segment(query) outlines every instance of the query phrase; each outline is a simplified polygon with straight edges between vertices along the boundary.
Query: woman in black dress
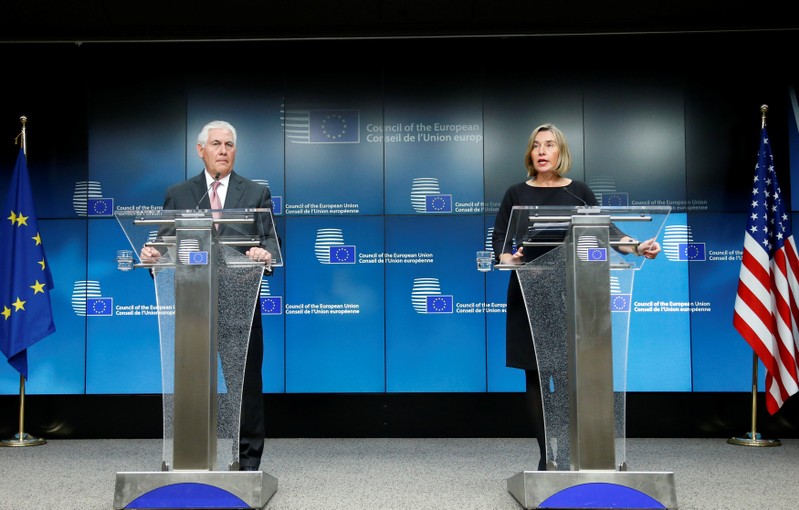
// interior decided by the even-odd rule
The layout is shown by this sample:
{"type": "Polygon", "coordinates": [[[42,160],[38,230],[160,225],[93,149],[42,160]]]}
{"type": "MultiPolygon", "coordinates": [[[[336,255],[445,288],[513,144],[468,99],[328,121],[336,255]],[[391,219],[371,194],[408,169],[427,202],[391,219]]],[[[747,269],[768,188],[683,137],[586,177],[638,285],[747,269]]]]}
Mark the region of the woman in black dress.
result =
{"type": "MultiPolygon", "coordinates": [[[[535,259],[554,247],[519,248],[514,252],[511,246],[505,246],[505,240],[512,206],[598,206],[595,195],[585,183],[564,177],[571,167],[571,156],[567,142],[562,132],[552,124],[543,124],[535,129],[530,136],[525,155],[528,180],[509,187],[503,198],[496,217],[492,240],[493,249],[500,264],[522,264],[535,259]]],[[[525,370],[526,384],[526,398],[534,431],[540,450],[539,470],[546,470],[546,451],[544,441],[544,424],[541,391],[536,357],[526,308],[516,272],[512,270],[507,293],[506,326],[506,366],[525,370]]],[[[653,258],[662,250],[654,238],[638,243],[621,232],[620,241],[634,244],[620,246],[616,248],[619,252],[653,258]]]]}

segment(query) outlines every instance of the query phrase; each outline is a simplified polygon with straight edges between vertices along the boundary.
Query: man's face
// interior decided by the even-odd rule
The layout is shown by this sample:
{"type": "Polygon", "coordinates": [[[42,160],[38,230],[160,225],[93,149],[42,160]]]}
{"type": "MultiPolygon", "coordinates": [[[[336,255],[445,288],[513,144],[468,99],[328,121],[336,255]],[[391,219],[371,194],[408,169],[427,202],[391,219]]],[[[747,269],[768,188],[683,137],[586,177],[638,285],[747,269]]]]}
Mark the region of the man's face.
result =
{"type": "Polygon", "coordinates": [[[233,169],[235,160],[236,152],[232,134],[229,130],[216,128],[217,129],[209,129],[208,138],[204,147],[198,144],[197,148],[199,156],[204,160],[206,170],[214,177],[218,172],[220,178],[227,176],[233,169]]]}

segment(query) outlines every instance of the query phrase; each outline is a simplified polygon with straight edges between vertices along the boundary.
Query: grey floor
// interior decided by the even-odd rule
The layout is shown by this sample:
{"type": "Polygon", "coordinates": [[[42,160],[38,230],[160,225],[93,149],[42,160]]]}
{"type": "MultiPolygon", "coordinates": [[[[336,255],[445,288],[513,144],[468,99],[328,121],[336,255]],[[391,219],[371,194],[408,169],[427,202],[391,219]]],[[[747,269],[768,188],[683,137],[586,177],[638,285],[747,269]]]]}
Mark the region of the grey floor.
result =
{"type": "MultiPolygon", "coordinates": [[[[278,479],[278,489],[265,508],[271,510],[443,510],[517,510],[524,508],[508,493],[506,480],[518,472],[535,469],[535,439],[480,438],[476,439],[269,439],[261,469],[278,479]]],[[[709,510],[798,509],[799,503],[799,439],[783,440],[780,447],[729,446],[725,439],[674,439],[628,439],[627,456],[630,471],[673,472],[679,508],[709,510]]],[[[41,446],[0,448],[0,510],[112,510],[117,471],[158,471],[161,457],[161,440],[52,440],[41,446]]]]}

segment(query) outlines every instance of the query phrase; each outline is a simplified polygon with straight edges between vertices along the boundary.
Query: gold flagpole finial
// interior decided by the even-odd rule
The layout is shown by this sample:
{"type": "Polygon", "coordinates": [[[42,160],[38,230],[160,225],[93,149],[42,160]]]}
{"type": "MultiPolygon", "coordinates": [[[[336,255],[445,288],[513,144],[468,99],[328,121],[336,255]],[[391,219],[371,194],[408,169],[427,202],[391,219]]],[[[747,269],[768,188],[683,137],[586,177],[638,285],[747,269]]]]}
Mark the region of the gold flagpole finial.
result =
{"type": "Polygon", "coordinates": [[[15,145],[20,143],[20,138],[22,139],[22,143],[23,153],[27,156],[26,135],[26,129],[27,117],[24,115],[20,117],[20,121],[22,124],[21,132],[15,137],[15,145]]]}
{"type": "Polygon", "coordinates": [[[761,116],[761,128],[765,127],[766,121],[766,113],[768,110],[768,105],[764,104],[760,106],[761,116]]]}
{"type": "Polygon", "coordinates": [[[27,117],[23,115],[23,116],[20,117],[20,121],[22,125],[21,132],[23,153],[27,156],[26,132],[27,117]]]}

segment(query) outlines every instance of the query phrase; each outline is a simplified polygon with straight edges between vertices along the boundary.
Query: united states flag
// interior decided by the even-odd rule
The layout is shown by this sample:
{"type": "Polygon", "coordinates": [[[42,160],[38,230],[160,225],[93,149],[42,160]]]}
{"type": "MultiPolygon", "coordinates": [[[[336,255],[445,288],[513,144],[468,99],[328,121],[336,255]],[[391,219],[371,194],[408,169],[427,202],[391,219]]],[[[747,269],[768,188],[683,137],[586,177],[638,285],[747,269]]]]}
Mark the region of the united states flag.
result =
{"type": "Polygon", "coordinates": [[[767,132],[764,125],[761,133],[760,146],[752,190],[751,213],[748,219],[733,320],[736,329],[750,345],[766,369],[766,407],[770,414],[776,413],[787,398],[799,391],[799,371],[797,367],[797,355],[799,351],[799,305],[796,300],[799,295],[799,258],[788,215],[784,209],[781,190],[778,184],[767,132]]]}

